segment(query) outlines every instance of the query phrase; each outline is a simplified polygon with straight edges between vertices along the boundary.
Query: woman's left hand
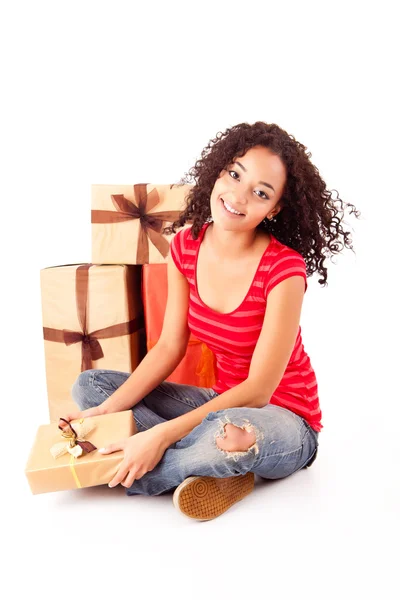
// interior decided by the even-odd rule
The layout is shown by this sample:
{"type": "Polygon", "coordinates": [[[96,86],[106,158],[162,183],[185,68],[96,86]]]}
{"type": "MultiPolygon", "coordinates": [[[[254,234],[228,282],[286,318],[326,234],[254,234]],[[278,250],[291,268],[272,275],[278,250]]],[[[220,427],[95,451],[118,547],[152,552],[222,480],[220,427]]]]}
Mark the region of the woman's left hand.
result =
{"type": "Polygon", "coordinates": [[[140,479],[144,474],[153,469],[158,464],[169,444],[165,439],[164,432],[155,426],[150,429],[142,432],[139,432],[130,437],[110,445],[98,450],[103,454],[109,454],[120,450],[124,450],[124,457],[117,472],[113,478],[109,483],[109,487],[114,487],[120,483],[125,487],[130,487],[136,479],[140,479]]]}

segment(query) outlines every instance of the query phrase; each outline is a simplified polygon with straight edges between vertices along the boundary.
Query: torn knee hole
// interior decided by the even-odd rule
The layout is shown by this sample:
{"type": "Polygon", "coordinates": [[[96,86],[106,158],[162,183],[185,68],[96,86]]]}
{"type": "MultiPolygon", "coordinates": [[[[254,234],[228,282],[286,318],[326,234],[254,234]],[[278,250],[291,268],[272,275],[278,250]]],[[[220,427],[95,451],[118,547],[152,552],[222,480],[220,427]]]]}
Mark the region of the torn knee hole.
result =
{"type": "Polygon", "coordinates": [[[217,447],[222,450],[234,452],[244,452],[250,449],[256,442],[256,435],[253,428],[249,423],[241,427],[228,423],[224,426],[222,435],[218,435],[216,439],[217,447]]]}

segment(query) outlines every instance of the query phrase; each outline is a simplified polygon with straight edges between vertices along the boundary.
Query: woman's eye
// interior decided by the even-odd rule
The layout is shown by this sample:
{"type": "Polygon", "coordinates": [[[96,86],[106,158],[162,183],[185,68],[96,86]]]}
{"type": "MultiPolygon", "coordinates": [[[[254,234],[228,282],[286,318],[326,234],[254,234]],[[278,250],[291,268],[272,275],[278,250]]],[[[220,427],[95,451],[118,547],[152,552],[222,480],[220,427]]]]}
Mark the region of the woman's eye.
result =
{"type": "MultiPolygon", "coordinates": [[[[264,198],[262,199],[266,199],[268,200],[269,198],[262,190],[261,193],[262,194],[264,195],[260,197],[264,198]]],[[[228,172],[229,174],[234,173],[237,175],[237,172],[233,170],[229,170],[228,172]]],[[[234,179],[236,179],[236,177],[231,177],[234,179]]]]}

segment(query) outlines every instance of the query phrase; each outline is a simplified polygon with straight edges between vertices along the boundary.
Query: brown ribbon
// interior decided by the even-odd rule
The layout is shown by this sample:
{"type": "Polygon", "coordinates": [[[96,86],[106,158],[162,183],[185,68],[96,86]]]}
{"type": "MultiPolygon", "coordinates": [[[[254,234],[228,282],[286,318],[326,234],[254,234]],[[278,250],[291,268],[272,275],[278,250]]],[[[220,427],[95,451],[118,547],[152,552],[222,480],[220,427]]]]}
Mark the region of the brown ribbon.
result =
{"type": "Polygon", "coordinates": [[[70,447],[74,447],[75,445],[79,445],[85,453],[90,453],[98,448],[89,441],[77,439],[79,438],[76,432],[69,421],[60,417],[58,427],[62,432],[62,436],[69,440],[70,447]]]}
{"type": "Polygon", "coordinates": [[[159,194],[156,188],[147,194],[147,184],[135,184],[133,187],[135,200],[136,204],[125,198],[123,194],[111,195],[112,201],[118,212],[103,210],[91,210],[91,222],[96,224],[115,223],[136,219],[140,219],[140,229],[137,248],[136,264],[149,264],[149,239],[165,259],[169,251],[169,242],[165,239],[161,233],[164,221],[172,222],[178,219],[182,211],[164,211],[149,213],[160,201],[159,194]]]}
{"type": "Polygon", "coordinates": [[[68,346],[75,343],[82,343],[81,372],[92,368],[92,361],[105,357],[100,344],[99,339],[106,339],[131,334],[145,327],[143,314],[129,321],[100,329],[89,333],[87,330],[87,311],[88,289],[88,271],[92,264],[88,263],[77,268],[76,275],[76,287],[75,285],[77,312],[82,331],[73,331],[65,329],[62,330],[48,327],[43,327],[44,340],[49,341],[64,343],[68,346]]]}

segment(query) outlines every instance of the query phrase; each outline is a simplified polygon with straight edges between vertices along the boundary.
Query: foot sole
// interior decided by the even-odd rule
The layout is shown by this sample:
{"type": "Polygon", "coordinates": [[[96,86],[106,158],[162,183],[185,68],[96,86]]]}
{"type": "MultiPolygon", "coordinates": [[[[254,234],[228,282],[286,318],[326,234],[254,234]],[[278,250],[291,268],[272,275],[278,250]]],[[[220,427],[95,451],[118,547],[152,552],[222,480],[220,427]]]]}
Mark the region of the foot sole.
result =
{"type": "Polygon", "coordinates": [[[175,506],[180,512],[189,517],[194,519],[203,521],[212,519],[218,516],[227,510],[234,504],[250,494],[254,487],[254,473],[249,473],[241,475],[225,478],[194,476],[186,478],[175,490],[173,496],[173,502],[175,506]]]}

